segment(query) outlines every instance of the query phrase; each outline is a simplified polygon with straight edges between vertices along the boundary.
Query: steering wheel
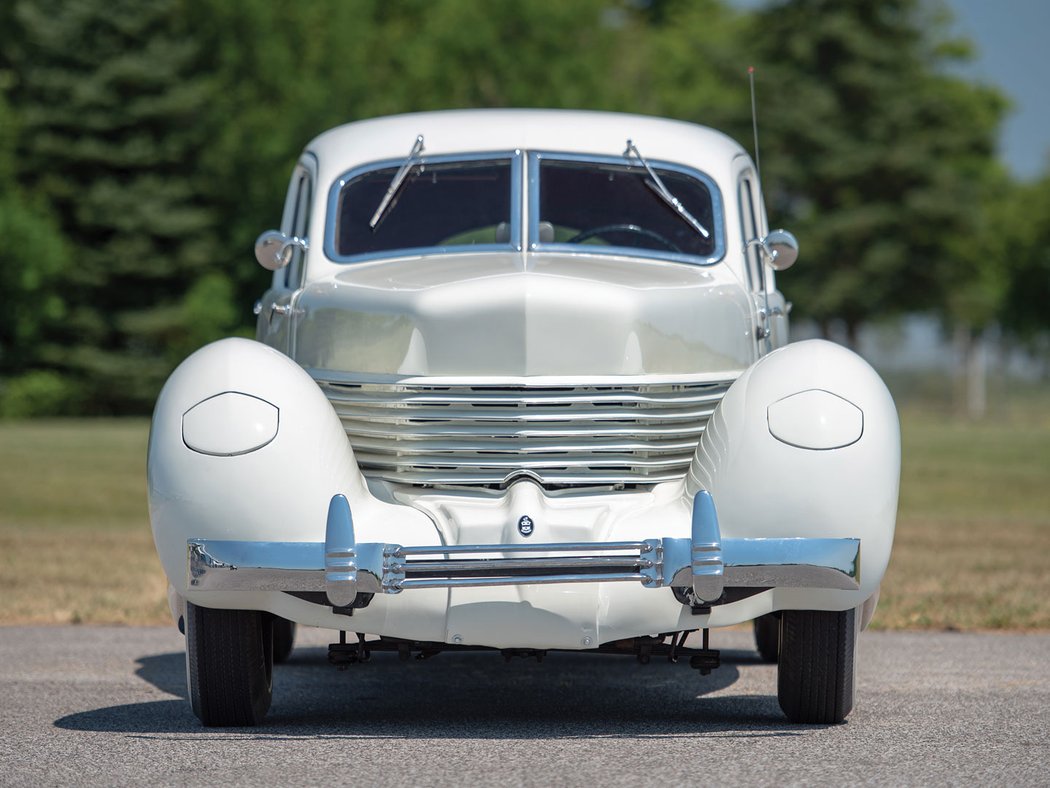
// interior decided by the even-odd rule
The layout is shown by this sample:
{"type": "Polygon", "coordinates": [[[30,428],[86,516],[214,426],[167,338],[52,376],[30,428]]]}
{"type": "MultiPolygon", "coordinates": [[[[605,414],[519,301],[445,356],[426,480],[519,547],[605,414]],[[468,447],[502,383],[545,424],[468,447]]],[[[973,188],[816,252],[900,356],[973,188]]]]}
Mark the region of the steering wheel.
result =
{"type": "Polygon", "coordinates": [[[670,251],[681,253],[681,249],[662,235],[652,230],[633,224],[623,223],[600,226],[582,231],[568,240],[569,244],[582,243],[596,236],[614,232],[626,232],[642,236],[658,243],[670,251]]]}

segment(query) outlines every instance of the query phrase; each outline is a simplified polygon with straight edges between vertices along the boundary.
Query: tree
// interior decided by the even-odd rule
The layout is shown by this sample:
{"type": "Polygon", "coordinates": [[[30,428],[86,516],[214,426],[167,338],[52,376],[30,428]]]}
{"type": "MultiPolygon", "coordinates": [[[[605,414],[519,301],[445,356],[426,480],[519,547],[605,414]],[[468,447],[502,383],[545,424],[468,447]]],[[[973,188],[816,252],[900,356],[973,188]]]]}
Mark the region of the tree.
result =
{"type": "Polygon", "coordinates": [[[210,200],[217,208],[224,231],[216,257],[236,281],[239,301],[249,304],[265,286],[265,274],[251,262],[252,243],[261,230],[276,225],[287,180],[297,156],[313,136],[335,125],[368,117],[414,111],[469,107],[579,107],[601,109],[627,109],[637,81],[629,73],[636,64],[624,55],[638,49],[639,33],[630,14],[620,14],[605,0],[557,4],[536,0],[494,5],[464,0],[435,3],[419,0],[319,0],[291,6],[262,0],[186,0],[192,35],[200,43],[198,69],[213,76],[216,96],[202,120],[212,142],[203,158],[210,200]]]}
{"type": "Polygon", "coordinates": [[[837,318],[844,321],[851,342],[864,321],[917,310],[949,309],[953,284],[980,270],[980,262],[966,251],[977,244],[990,185],[995,183],[994,141],[1006,100],[994,89],[971,84],[948,73],[948,66],[968,56],[968,45],[944,38],[946,19],[918,0],[857,0],[848,4],[824,0],[793,0],[772,5],[754,15],[754,38],[762,59],[760,94],[766,187],[776,215],[792,223],[804,250],[802,263],[784,285],[801,313],[824,325],[837,318]]]}
{"type": "MultiPolygon", "coordinates": [[[[476,0],[321,0],[291,5],[257,0],[23,0],[0,7],[0,22],[10,31],[0,62],[14,77],[8,95],[21,130],[16,139],[18,202],[29,214],[6,211],[5,221],[52,221],[74,254],[61,284],[40,285],[52,312],[21,342],[0,322],[0,374],[42,366],[76,378],[91,412],[144,412],[173,364],[199,344],[250,324],[248,305],[265,286],[265,274],[251,262],[251,244],[260,230],[276,225],[291,165],[312,136],[338,123],[395,112],[473,106],[575,107],[649,112],[723,127],[745,142],[750,138],[746,67],[757,56],[767,187],[773,215],[798,231],[806,256],[785,285],[802,312],[824,322],[841,316],[852,331],[872,317],[933,306],[974,326],[998,304],[976,253],[982,213],[1000,187],[988,165],[1003,103],[998,94],[946,74],[944,67],[965,54],[965,48],[943,37],[944,20],[927,20],[923,0],[790,0],[753,15],[734,10],[721,0],[684,0],[481,3],[476,0]],[[969,293],[945,283],[967,281],[969,293]]],[[[39,256],[39,270],[57,271],[58,251],[39,256]]]]}
{"type": "Polygon", "coordinates": [[[207,114],[211,84],[194,69],[198,43],[186,35],[176,0],[45,0],[17,4],[9,57],[17,78],[10,95],[25,128],[20,137],[21,183],[48,201],[75,254],[62,286],[69,309],[61,327],[50,331],[45,361],[81,380],[86,410],[102,413],[140,412],[150,407],[159,387],[185,347],[184,337],[197,331],[181,302],[212,262],[214,221],[211,210],[201,202],[196,164],[205,141],[198,120],[207,114]]]}
{"type": "Polygon", "coordinates": [[[276,224],[285,183],[297,154],[312,136],[340,122],[395,112],[473,106],[545,106],[648,111],[706,120],[718,82],[691,59],[697,45],[710,46],[724,28],[709,23],[726,15],[719,1],[663,3],[664,9],[591,0],[556,6],[539,0],[497,5],[457,0],[437,4],[413,0],[320,0],[292,6],[259,0],[116,0],[116,5],[95,0],[26,0],[0,8],[0,20],[12,31],[0,60],[16,77],[10,96],[23,125],[18,151],[20,184],[52,206],[59,226],[77,255],[65,278],[66,316],[47,331],[39,360],[77,378],[90,412],[145,411],[170,368],[197,344],[250,322],[247,305],[265,287],[265,275],[251,263],[251,245],[258,231],[276,224]],[[684,22],[702,32],[686,37],[679,29],[684,22]]]}
{"type": "Polygon", "coordinates": [[[748,15],[738,11],[720,0],[654,0],[639,8],[637,32],[623,56],[634,61],[625,78],[632,79],[629,110],[680,119],[717,128],[746,143],[751,139],[750,97],[746,71],[748,64],[748,15]]]}
{"type": "Polygon", "coordinates": [[[1012,194],[1000,203],[996,228],[1003,241],[1003,256],[1010,268],[1010,278],[997,316],[1005,328],[1022,339],[1030,340],[1050,331],[1050,316],[1046,307],[1050,302],[1050,168],[1038,180],[1016,186],[1012,194]]]}
{"type": "Polygon", "coordinates": [[[30,415],[69,405],[76,391],[54,372],[41,370],[25,374],[41,358],[43,337],[62,320],[66,312],[59,285],[69,263],[68,247],[46,205],[40,200],[19,187],[15,179],[13,154],[18,133],[17,122],[0,91],[0,238],[5,239],[4,260],[0,267],[0,292],[4,293],[5,307],[0,313],[0,377],[7,378],[0,390],[0,415],[30,415]]]}

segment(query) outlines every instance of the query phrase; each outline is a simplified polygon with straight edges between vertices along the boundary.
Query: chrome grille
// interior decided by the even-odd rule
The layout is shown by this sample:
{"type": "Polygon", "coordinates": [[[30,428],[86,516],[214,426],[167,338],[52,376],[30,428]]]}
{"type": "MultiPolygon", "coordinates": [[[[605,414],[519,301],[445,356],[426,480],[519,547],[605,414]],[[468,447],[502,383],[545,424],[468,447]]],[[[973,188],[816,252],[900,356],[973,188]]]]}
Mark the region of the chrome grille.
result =
{"type": "Polygon", "coordinates": [[[416,383],[373,383],[327,380],[315,374],[318,383],[336,410],[365,475],[416,485],[503,485],[520,473],[529,475],[550,486],[622,484],[649,484],[683,478],[708,419],[733,380],[635,385],[590,385],[570,386],[416,383]]]}

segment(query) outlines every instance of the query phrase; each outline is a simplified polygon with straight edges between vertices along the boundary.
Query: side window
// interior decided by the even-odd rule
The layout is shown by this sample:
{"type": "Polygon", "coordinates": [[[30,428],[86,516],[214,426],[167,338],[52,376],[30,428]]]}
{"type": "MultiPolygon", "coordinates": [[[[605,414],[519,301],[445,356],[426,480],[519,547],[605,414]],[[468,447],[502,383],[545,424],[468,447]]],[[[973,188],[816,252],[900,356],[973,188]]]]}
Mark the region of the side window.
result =
{"type": "MultiPolygon", "coordinates": [[[[284,232],[296,237],[303,238],[308,229],[312,194],[310,174],[300,169],[297,175],[297,182],[295,188],[295,204],[287,227],[283,228],[284,232]]],[[[298,289],[301,285],[305,271],[303,263],[304,252],[300,249],[296,249],[291,262],[283,271],[284,277],[280,284],[287,289],[298,289]]]]}
{"type": "MultiPolygon", "coordinates": [[[[738,196],[742,226],[741,230],[745,244],[759,237],[759,228],[752,195],[752,183],[750,178],[744,176],[739,183],[738,196]]],[[[761,258],[757,246],[751,245],[745,251],[749,279],[753,291],[762,291],[764,283],[761,258]]]]}

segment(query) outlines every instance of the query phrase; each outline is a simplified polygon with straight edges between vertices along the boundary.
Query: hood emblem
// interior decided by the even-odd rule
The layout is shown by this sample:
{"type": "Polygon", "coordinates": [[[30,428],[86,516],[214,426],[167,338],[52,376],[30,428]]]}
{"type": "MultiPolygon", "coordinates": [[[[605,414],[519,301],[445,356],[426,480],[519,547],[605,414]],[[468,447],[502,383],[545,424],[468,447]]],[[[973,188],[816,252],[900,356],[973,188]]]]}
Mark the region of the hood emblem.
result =
{"type": "Polygon", "coordinates": [[[521,535],[527,537],[533,533],[534,529],[534,521],[527,515],[523,515],[518,522],[518,530],[521,535]]]}

